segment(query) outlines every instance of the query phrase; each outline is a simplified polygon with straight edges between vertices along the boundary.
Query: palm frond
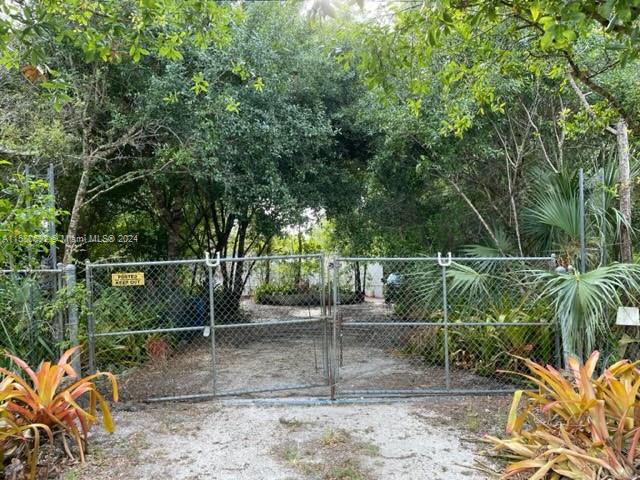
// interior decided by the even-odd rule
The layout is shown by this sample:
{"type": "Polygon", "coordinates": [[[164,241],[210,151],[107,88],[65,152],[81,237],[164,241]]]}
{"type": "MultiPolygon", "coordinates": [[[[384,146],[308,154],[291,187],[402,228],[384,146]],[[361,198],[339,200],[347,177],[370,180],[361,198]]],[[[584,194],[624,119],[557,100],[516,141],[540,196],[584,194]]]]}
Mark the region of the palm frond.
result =
{"type": "Polygon", "coordinates": [[[481,301],[490,296],[489,283],[493,277],[490,273],[475,269],[470,266],[457,263],[453,263],[447,270],[446,274],[449,285],[449,291],[453,294],[464,296],[468,298],[470,303],[476,301],[481,301]]]}
{"type": "Polygon", "coordinates": [[[597,333],[607,331],[609,324],[606,311],[620,306],[624,299],[634,300],[640,291],[640,265],[615,263],[607,266],[600,267],[585,273],[559,274],[546,271],[532,271],[533,277],[542,284],[542,294],[550,299],[555,309],[562,332],[564,354],[584,358],[594,349],[597,333]]]}

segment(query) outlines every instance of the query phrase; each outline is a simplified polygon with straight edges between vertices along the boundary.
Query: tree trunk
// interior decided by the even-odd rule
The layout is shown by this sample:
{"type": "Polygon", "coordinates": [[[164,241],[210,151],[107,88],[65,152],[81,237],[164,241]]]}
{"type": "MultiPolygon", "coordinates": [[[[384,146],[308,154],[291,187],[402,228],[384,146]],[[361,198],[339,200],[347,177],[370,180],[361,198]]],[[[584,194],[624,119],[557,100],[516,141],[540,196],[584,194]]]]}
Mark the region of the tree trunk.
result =
{"type": "Polygon", "coordinates": [[[620,258],[621,262],[632,262],[632,247],[631,210],[631,191],[629,146],[627,125],[624,119],[620,118],[617,124],[616,132],[617,138],[619,169],[619,209],[623,218],[620,233],[620,258]]]}
{"type": "Polygon", "coordinates": [[[462,190],[456,182],[450,179],[449,178],[449,182],[457,192],[473,211],[491,238],[500,254],[504,255],[499,242],[495,234],[487,222],[479,211],[473,203],[469,198],[462,190]]]}
{"type": "Polygon", "coordinates": [[[78,231],[80,216],[80,212],[84,204],[88,188],[92,166],[92,162],[86,159],[83,163],[83,169],[78,187],[76,193],[66,236],[63,259],[63,263],[67,264],[71,262],[76,248],[76,238],[78,231]]]}

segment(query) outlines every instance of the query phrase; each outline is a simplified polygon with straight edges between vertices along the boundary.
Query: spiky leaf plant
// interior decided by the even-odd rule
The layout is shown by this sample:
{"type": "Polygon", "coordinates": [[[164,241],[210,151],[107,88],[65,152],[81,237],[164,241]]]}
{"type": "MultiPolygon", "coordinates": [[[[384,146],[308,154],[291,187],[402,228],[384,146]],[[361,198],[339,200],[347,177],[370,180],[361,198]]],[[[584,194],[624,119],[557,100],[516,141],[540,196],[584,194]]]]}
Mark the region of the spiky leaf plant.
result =
{"type": "Polygon", "coordinates": [[[574,356],[568,360],[569,377],[551,366],[543,366],[523,358],[530,373],[521,374],[538,388],[534,391],[516,391],[508,417],[505,439],[489,436],[485,438],[493,447],[493,453],[507,459],[508,463],[502,473],[502,479],[525,478],[536,480],[555,480],[564,479],[587,480],[632,480],[637,478],[638,442],[640,438],[640,403],[638,396],[640,385],[640,372],[637,367],[638,363],[624,360],[613,365],[595,379],[594,374],[599,356],[599,352],[593,352],[583,366],[574,356]]]}

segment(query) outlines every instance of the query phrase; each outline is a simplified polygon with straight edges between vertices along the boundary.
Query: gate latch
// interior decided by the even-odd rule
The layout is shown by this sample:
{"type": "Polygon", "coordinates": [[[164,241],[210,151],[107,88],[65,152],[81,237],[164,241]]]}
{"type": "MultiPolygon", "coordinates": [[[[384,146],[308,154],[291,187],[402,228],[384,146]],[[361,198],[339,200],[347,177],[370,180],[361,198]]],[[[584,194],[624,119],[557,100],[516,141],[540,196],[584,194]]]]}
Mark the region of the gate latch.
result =
{"type": "Polygon", "coordinates": [[[211,262],[210,255],[209,251],[205,252],[205,262],[208,267],[217,268],[220,264],[220,251],[216,252],[216,261],[215,263],[211,262]]]}
{"type": "Polygon", "coordinates": [[[452,261],[452,256],[451,252],[448,252],[446,260],[442,258],[441,252],[438,252],[437,257],[438,264],[443,267],[447,267],[451,265],[452,261]]]}

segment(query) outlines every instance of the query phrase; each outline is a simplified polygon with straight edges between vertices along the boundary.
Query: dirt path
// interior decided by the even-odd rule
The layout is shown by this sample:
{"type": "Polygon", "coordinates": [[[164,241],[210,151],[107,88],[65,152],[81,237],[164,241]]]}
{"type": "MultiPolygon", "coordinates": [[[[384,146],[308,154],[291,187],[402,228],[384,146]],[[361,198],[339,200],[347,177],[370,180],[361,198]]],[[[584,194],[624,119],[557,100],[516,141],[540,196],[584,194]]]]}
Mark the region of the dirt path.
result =
{"type": "Polygon", "coordinates": [[[288,480],[299,479],[344,480],[407,479],[426,478],[435,480],[456,478],[485,479],[484,475],[467,467],[474,464],[476,444],[463,440],[501,423],[506,410],[505,399],[473,400],[432,400],[422,402],[366,405],[362,404],[327,406],[287,406],[223,405],[212,402],[193,404],[184,403],[146,406],[136,411],[116,411],[117,432],[112,435],[97,433],[92,438],[92,449],[86,465],[77,467],[66,475],[65,480],[125,479],[226,480],[288,480]]]}

